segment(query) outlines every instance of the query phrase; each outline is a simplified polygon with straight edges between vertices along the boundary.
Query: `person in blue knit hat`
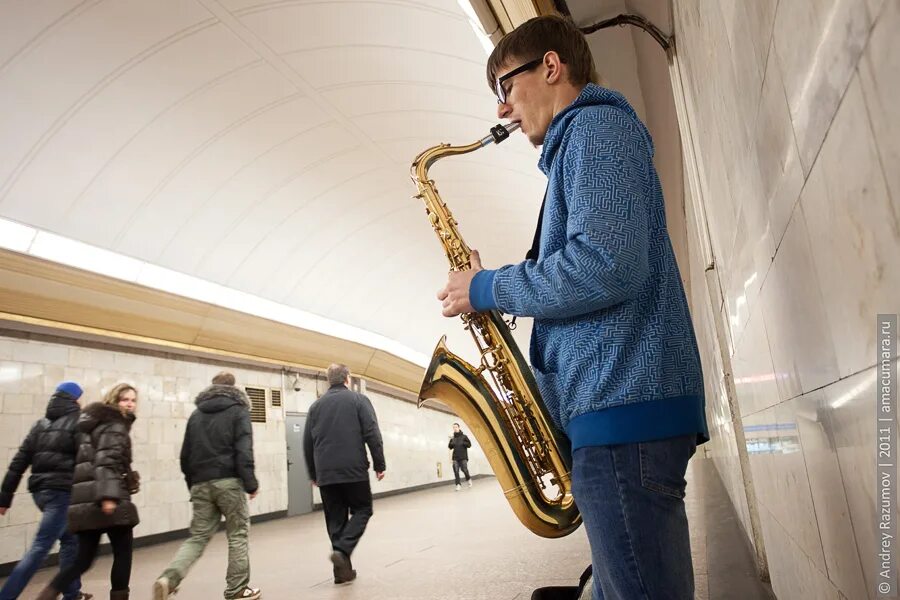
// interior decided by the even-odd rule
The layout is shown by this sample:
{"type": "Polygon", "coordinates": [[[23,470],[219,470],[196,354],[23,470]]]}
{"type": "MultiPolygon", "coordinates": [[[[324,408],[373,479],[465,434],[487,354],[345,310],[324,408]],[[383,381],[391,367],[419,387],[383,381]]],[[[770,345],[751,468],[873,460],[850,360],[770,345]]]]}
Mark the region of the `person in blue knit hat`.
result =
{"type": "MultiPolygon", "coordinates": [[[[67,512],[69,508],[77,448],[76,427],[80,414],[79,400],[84,392],[76,382],[66,381],[58,385],[47,406],[45,416],[34,424],[12,460],[0,487],[0,515],[5,515],[10,509],[15,492],[25,471],[31,467],[28,489],[42,516],[32,545],[18,563],[0,591],[0,600],[15,600],[23,591],[34,574],[44,561],[56,541],[60,542],[59,559],[62,566],[73,564],[77,553],[77,538],[67,530],[67,512]]],[[[63,596],[64,600],[89,600],[93,595],[81,593],[81,583],[79,578],[70,585],[63,596]]]]}
{"type": "Polygon", "coordinates": [[[498,101],[497,116],[519,124],[522,132],[541,152],[538,166],[549,181],[531,252],[523,262],[486,271],[474,250],[470,270],[451,272],[446,287],[438,293],[444,316],[492,310],[535,318],[530,346],[531,365],[547,411],[572,443],[572,494],[583,518],[592,553],[594,598],[693,598],[694,586],[688,528],[684,503],[686,467],[698,444],[708,441],[701,363],[689,309],[667,228],[663,192],[654,166],[652,137],[622,94],[599,85],[587,40],[571,21],[553,15],[528,20],[500,41],[487,61],[487,80],[498,101]]]}

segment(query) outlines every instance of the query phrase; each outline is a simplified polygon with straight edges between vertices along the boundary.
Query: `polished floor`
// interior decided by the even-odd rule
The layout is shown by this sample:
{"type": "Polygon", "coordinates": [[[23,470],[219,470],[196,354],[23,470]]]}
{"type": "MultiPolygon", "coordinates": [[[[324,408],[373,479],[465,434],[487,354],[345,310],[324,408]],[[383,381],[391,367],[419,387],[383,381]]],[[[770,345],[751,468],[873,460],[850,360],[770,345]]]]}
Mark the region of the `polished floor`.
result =
{"type": "MultiPolygon", "coordinates": [[[[267,600],[431,600],[528,600],[536,586],[574,584],[588,562],[588,544],[582,528],[564,539],[547,540],[536,537],[518,523],[504,501],[495,478],[477,479],[473,488],[455,492],[452,485],[376,500],[375,515],[353,559],[360,576],[351,586],[333,585],[322,512],[254,525],[251,532],[252,585],[261,587],[267,600]]],[[[709,460],[694,459],[690,471],[687,504],[692,530],[692,543],[698,600],[719,599],[764,600],[771,597],[755,577],[750,552],[743,540],[725,492],[709,460]]],[[[223,533],[218,534],[176,595],[177,600],[201,600],[221,598],[227,550],[223,533]]],[[[178,548],[177,541],[136,550],[132,582],[133,600],[150,599],[150,584],[178,548]]],[[[84,578],[84,589],[105,600],[106,578],[112,560],[104,555],[84,578]]],[[[40,572],[22,599],[34,599],[39,586],[52,576],[52,569],[40,572]]]]}

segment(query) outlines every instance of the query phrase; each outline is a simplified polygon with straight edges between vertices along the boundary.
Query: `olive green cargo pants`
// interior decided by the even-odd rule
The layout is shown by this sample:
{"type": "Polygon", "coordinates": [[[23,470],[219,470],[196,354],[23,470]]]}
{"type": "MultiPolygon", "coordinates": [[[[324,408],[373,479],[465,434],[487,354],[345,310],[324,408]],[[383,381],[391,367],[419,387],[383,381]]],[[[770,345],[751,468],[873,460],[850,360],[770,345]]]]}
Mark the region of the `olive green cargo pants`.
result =
{"type": "Polygon", "coordinates": [[[172,562],[162,574],[169,579],[171,589],[176,589],[192,566],[201,556],[224,515],[228,542],[228,562],[225,598],[235,597],[249,582],[250,573],[249,554],[249,530],[250,522],[247,495],[240,481],[236,477],[203,482],[192,486],[190,490],[193,514],[190,529],[190,538],[182,544],[172,562]]]}

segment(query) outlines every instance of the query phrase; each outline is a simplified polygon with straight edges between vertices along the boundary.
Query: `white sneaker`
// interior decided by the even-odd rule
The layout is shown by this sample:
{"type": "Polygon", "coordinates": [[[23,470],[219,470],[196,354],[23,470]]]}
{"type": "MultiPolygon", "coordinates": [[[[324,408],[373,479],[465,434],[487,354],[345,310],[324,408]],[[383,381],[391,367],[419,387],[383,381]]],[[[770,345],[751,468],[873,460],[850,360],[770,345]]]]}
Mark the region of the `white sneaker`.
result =
{"type": "Polygon", "coordinates": [[[468,483],[468,487],[470,488],[472,487],[472,483],[471,479],[466,483],[468,483]]]}
{"type": "Polygon", "coordinates": [[[257,600],[261,597],[261,593],[260,589],[245,587],[236,595],[227,600],[257,600]]]}
{"type": "Polygon", "coordinates": [[[169,600],[171,594],[174,594],[175,590],[171,589],[169,580],[166,576],[161,576],[153,583],[153,600],[169,600]]]}
{"type": "Polygon", "coordinates": [[[461,485],[457,484],[455,487],[455,491],[460,491],[461,489],[461,485]]]}

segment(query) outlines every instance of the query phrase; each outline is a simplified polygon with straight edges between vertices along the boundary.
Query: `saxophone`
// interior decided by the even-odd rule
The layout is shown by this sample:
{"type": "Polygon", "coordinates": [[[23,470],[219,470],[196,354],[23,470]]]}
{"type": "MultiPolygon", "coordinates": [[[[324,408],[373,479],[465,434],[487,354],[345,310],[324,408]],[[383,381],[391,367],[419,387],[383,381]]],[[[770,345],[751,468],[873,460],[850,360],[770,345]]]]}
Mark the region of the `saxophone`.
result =
{"type": "MultiPolygon", "coordinates": [[[[542,401],[532,374],[499,311],[461,315],[465,328],[473,335],[482,363],[476,368],[447,349],[445,334],[437,344],[419,394],[418,406],[435,397],[446,404],[466,423],[482,447],[512,509],[522,524],[539,536],[550,538],[562,537],[577,529],[582,520],[571,493],[571,453],[568,441],[553,424],[542,401]]],[[[492,134],[467,146],[438,145],[428,149],[417,156],[411,167],[411,176],[419,191],[415,197],[424,202],[427,215],[454,272],[469,269],[471,251],[459,233],[456,222],[427,173],[432,164],[443,157],[465,154],[504,140],[520,126],[515,123],[505,127],[500,124],[490,130],[492,134]]]]}

